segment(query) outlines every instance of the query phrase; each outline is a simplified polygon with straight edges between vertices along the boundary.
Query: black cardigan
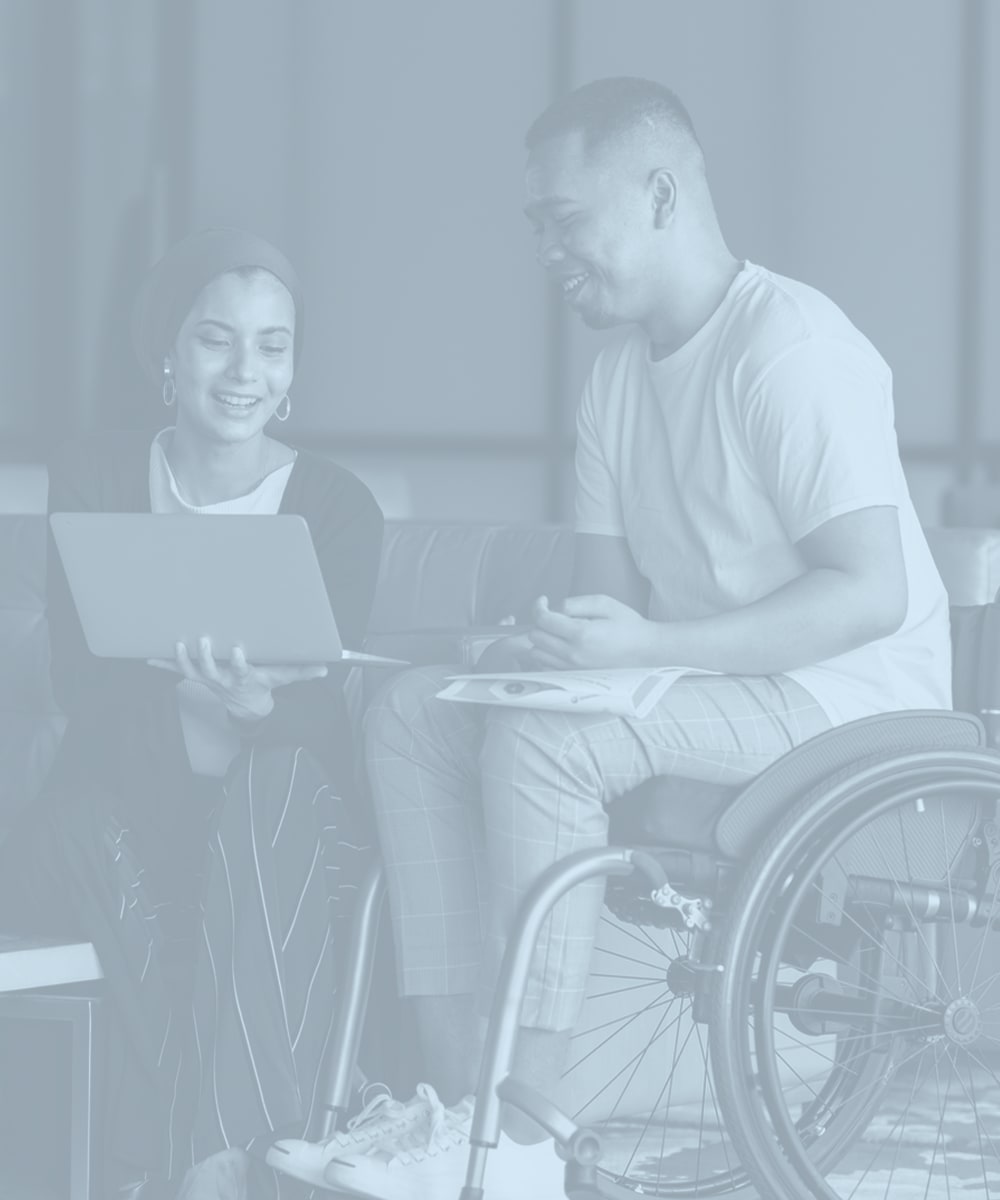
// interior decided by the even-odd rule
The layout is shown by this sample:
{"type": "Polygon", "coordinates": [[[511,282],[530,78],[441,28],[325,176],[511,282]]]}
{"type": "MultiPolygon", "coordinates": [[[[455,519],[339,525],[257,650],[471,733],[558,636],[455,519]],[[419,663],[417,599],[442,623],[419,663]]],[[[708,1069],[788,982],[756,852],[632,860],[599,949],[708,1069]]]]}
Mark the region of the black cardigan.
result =
{"type": "MultiPolygon", "coordinates": [[[[157,824],[155,809],[180,805],[200,787],[191,772],[181,726],[176,694],[178,675],[139,662],[96,658],[87,647],[62,566],[50,534],[48,562],[48,615],[52,656],[51,671],[55,697],[70,721],[45,791],[55,799],[88,783],[111,789],[126,814],[135,805],[157,824]]],[[[286,487],[279,512],[301,514],[308,524],[344,644],[357,649],[363,640],[379,569],[383,518],[369,490],[351,472],[300,448],[286,487]]],[[[148,467],[151,438],[150,433],[111,433],[60,448],[50,462],[49,511],[150,512],[148,467]]],[[[323,763],[330,778],[343,792],[351,789],[354,777],[351,736],[343,690],[344,668],[334,668],[326,678],[276,689],[274,710],[258,726],[254,740],[259,745],[304,745],[323,763]]]]}

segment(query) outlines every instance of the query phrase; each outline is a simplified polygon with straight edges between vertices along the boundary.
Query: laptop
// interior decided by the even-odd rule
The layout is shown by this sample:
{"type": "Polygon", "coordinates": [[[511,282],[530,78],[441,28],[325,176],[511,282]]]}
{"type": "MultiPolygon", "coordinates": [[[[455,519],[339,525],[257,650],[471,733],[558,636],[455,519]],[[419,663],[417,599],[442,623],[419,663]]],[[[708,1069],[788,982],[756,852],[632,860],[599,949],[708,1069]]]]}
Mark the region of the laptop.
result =
{"type": "Polygon", "coordinates": [[[300,515],[230,515],[66,512],[50,514],[50,525],[89,648],[96,656],[127,659],[175,659],[175,645],[181,640],[195,659],[200,637],[208,635],[216,660],[227,661],[234,647],[242,646],[248,662],[254,665],[344,663],[395,666],[406,662],[344,649],[306,520],[300,515]]]}

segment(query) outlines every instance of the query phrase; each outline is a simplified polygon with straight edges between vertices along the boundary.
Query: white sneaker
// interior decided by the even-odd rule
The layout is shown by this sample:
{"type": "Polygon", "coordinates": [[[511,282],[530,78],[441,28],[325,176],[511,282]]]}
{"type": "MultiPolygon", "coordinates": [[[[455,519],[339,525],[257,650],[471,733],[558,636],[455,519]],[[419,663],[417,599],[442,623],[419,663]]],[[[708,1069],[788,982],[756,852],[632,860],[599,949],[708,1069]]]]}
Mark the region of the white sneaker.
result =
{"type": "Polygon", "coordinates": [[[452,1108],[446,1108],[427,1085],[428,1100],[432,1098],[431,1118],[428,1127],[414,1129],[379,1148],[373,1148],[365,1153],[342,1155],[330,1160],[324,1174],[325,1187],[377,1200],[456,1200],[464,1184],[468,1161],[469,1135],[475,1099],[469,1096],[452,1108]]]}
{"type": "MultiPolygon", "coordinates": [[[[364,1154],[348,1156],[330,1163],[325,1173],[325,1186],[376,1200],[457,1200],[465,1182],[470,1148],[469,1135],[475,1100],[470,1095],[452,1109],[438,1108],[433,1115],[429,1134],[416,1129],[397,1141],[364,1154]]],[[[564,1181],[565,1163],[557,1156],[551,1139],[532,1145],[520,1145],[502,1133],[498,1147],[489,1151],[484,1182],[485,1196],[490,1200],[565,1200],[564,1181]]]]}
{"type": "Polygon", "coordinates": [[[268,1148],[265,1161],[274,1169],[317,1187],[325,1187],[325,1173],[330,1163],[340,1158],[352,1157],[376,1149],[421,1130],[429,1133],[433,1111],[442,1106],[430,1084],[417,1084],[415,1097],[406,1103],[393,1099],[390,1092],[386,1091],[374,1096],[357,1115],[349,1120],[346,1127],[320,1142],[311,1142],[299,1139],[281,1139],[268,1148]]]}

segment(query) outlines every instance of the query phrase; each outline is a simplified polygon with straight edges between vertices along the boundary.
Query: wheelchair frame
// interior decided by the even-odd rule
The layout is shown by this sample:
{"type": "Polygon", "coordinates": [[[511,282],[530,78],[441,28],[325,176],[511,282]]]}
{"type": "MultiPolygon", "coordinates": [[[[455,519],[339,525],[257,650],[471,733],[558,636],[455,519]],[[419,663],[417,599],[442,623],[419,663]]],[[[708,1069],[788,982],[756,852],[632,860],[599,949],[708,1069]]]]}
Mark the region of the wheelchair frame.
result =
{"type": "MultiPolygon", "coordinates": [[[[580,851],[550,866],[525,897],[508,941],[489,1025],[471,1132],[471,1149],[462,1200],[483,1200],[488,1151],[499,1143],[502,1104],[513,1104],[550,1132],[565,1163],[565,1191],[572,1200],[624,1194],[601,1177],[601,1137],[588,1127],[580,1127],[556,1105],[510,1076],[521,1007],[537,932],[556,902],[584,880],[602,876],[625,881],[626,903],[691,932],[694,952],[685,967],[693,973],[693,1020],[710,1025],[709,1038],[723,1047],[722,1080],[737,1081],[725,1090],[726,1130],[734,1113],[737,1117],[732,1134],[742,1168],[767,1195],[799,1200],[804,1185],[824,1197],[806,1146],[785,1144],[762,1164],[757,1138],[772,1138],[761,1110],[745,1119],[740,1089],[749,1086],[732,1037],[717,1039],[710,1026],[729,1023],[749,1005],[746,980],[735,978],[730,964],[747,958],[747,931],[760,917],[758,900],[789,867],[816,829],[818,817],[878,781],[887,787],[887,806],[895,803],[896,782],[912,791],[919,810],[924,784],[947,788],[953,774],[994,798],[994,811],[986,813],[973,838],[978,875],[974,888],[942,887],[929,880],[901,882],[868,874],[844,880],[849,886],[836,896],[841,912],[878,912],[880,920],[916,928],[921,972],[934,993],[938,930],[947,921],[1000,929],[1000,754],[984,748],[985,736],[978,723],[978,746],[930,748],[908,753],[899,748],[821,775],[806,795],[793,793],[769,815],[781,817],[778,828],[749,862],[735,863],[717,855],[716,868],[733,872],[725,891],[739,893],[736,921],[718,920],[704,877],[687,880],[664,867],[672,852],[668,846],[630,845],[580,851]]],[[[329,1136],[346,1113],[371,977],[375,944],[384,898],[383,870],[375,863],[359,892],[345,988],[336,1016],[321,1094],[326,1098],[311,1138],[329,1136]]],[[[845,999],[813,981],[782,993],[788,1009],[800,1022],[839,1027],[869,1020],[884,1038],[930,1010],[902,1000],[869,1010],[873,1002],[845,999]]],[[[947,1036],[961,1041],[974,1019],[973,1007],[952,1004],[942,1018],[947,1036]]],[[[690,1195],[731,1194],[736,1188],[697,1187],[690,1195]]],[[[939,713],[937,719],[971,721],[967,715],[939,713]]],[[[787,764],[788,754],[758,780],[787,764]]],[[[808,756],[810,742],[791,753],[808,756]]],[[[840,740],[852,726],[832,732],[840,740]]]]}

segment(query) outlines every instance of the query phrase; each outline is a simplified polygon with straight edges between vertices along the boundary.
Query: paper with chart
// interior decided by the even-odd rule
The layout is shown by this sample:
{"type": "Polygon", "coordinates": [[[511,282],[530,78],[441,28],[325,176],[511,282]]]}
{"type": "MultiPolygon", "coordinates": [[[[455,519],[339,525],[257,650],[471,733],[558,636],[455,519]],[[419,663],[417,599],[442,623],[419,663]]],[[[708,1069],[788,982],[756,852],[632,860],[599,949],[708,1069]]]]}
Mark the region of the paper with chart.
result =
{"type": "Polygon", "coordinates": [[[447,687],[437,694],[438,698],[458,702],[581,713],[602,713],[640,719],[647,715],[676,681],[684,675],[712,673],[689,668],[665,667],[661,668],[618,668],[614,669],[470,674],[452,676],[447,687]]]}

